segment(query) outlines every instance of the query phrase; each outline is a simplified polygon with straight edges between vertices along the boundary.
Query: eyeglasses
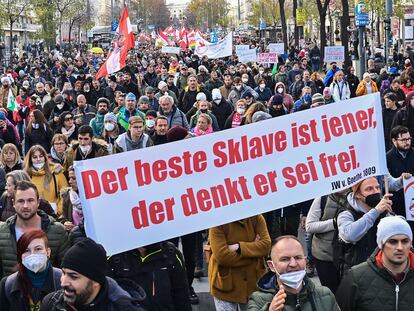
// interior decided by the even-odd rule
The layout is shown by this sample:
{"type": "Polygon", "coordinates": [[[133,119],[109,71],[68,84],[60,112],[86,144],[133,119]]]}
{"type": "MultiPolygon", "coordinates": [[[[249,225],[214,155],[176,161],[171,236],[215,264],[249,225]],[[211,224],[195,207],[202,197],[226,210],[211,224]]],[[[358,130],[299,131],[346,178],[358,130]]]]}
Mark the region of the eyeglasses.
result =
{"type": "Polygon", "coordinates": [[[412,140],[412,137],[407,137],[409,138],[401,138],[397,139],[397,141],[406,142],[408,142],[412,140]]]}

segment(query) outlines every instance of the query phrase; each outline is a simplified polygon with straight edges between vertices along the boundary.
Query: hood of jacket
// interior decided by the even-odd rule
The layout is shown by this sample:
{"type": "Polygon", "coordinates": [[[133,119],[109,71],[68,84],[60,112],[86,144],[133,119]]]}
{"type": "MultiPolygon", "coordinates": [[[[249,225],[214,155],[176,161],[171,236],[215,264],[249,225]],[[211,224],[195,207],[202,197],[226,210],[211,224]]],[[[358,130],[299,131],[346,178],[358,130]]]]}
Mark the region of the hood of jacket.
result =
{"type": "Polygon", "coordinates": [[[350,192],[347,197],[347,201],[352,208],[356,211],[359,212],[366,213],[369,211],[360,205],[359,201],[355,196],[353,192],[350,192]]]}

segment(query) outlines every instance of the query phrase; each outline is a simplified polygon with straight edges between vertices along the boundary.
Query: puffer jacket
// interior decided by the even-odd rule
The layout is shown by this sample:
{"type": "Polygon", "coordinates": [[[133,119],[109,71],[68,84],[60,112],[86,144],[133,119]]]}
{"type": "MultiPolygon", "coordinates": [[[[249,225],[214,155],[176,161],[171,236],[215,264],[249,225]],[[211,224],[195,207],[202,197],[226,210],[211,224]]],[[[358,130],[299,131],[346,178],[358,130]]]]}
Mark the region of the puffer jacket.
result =
{"type": "Polygon", "coordinates": [[[92,151],[87,155],[85,159],[82,159],[79,149],[79,143],[72,141],[72,147],[68,148],[65,152],[64,172],[68,172],[69,167],[73,164],[74,161],[78,161],[83,160],[100,157],[107,155],[109,155],[108,148],[108,144],[104,140],[100,139],[93,139],[92,144],[92,151]]]}
{"type": "Polygon", "coordinates": [[[414,253],[411,251],[409,255],[410,266],[403,279],[398,285],[388,270],[382,265],[382,253],[377,248],[369,259],[365,262],[354,267],[345,273],[345,275],[336,293],[337,300],[342,310],[357,311],[376,311],[380,310],[405,311],[413,310],[414,300],[412,293],[414,286],[414,253]]]}
{"type": "Polygon", "coordinates": [[[236,303],[247,303],[248,297],[253,293],[256,288],[256,282],[262,276],[265,271],[264,262],[264,257],[268,255],[271,242],[263,216],[259,215],[213,228],[209,229],[209,241],[211,246],[212,254],[209,262],[208,275],[211,295],[219,299],[236,303]],[[239,243],[240,247],[239,252],[229,251],[228,245],[239,243]],[[260,239],[256,240],[256,235],[260,235],[260,239]]]}
{"type": "MultiPolygon", "coordinates": [[[[309,278],[305,277],[304,282],[305,284],[301,292],[297,295],[287,293],[286,301],[283,310],[286,311],[294,311],[298,310],[305,311],[340,311],[340,310],[331,291],[326,287],[320,286],[316,286],[309,278]],[[299,301],[300,309],[296,307],[299,301]]],[[[248,304],[248,311],[268,311],[271,303],[279,288],[276,278],[276,273],[269,271],[259,281],[257,285],[259,290],[253,293],[250,298],[248,304]]],[[[348,311],[348,309],[342,309],[348,311]]]]}
{"type": "MultiPolygon", "coordinates": [[[[60,265],[64,255],[69,247],[69,243],[68,236],[62,224],[59,223],[39,209],[37,213],[41,218],[41,228],[47,234],[49,242],[49,246],[51,249],[51,254],[50,261],[54,267],[60,267],[60,265]]],[[[15,215],[6,220],[6,222],[0,223],[0,276],[7,276],[15,272],[15,267],[17,262],[16,253],[16,244],[15,225],[17,216],[15,215]]]]}

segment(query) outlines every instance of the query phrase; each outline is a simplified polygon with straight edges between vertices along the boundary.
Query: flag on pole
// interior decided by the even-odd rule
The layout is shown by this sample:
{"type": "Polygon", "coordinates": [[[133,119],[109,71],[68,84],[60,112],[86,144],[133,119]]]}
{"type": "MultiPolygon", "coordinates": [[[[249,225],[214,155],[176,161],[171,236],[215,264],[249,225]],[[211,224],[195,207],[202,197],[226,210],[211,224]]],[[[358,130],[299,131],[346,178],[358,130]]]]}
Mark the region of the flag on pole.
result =
{"type": "Polygon", "coordinates": [[[96,76],[97,79],[107,75],[111,74],[120,70],[126,65],[126,60],[129,49],[133,48],[135,45],[134,34],[133,34],[128,12],[128,8],[125,6],[117,29],[115,34],[115,38],[114,47],[111,53],[107,56],[107,60],[105,62],[99,70],[96,76]]]}
{"type": "Polygon", "coordinates": [[[277,62],[275,63],[274,64],[271,75],[272,75],[272,78],[276,75],[278,70],[277,67],[277,62]]]}
{"type": "Polygon", "coordinates": [[[9,91],[7,101],[7,109],[11,111],[18,111],[17,106],[15,98],[11,89],[9,89],[9,91]]]}

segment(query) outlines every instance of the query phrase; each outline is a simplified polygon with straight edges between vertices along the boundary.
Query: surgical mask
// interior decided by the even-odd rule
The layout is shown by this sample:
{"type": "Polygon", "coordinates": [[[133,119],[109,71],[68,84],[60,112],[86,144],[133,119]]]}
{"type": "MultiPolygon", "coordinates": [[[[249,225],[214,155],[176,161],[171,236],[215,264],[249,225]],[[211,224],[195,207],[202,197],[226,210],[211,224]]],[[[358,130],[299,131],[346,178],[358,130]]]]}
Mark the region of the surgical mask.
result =
{"type": "Polygon", "coordinates": [[[39,123],[32,123],[33,130],[34,129],[39,129],[39,123]]]}
{"type": "Polygon", "coordinates": [[[44,167],[45,162],[40,162],[42,163],[33,163],[33,167],[37,170],[39,170],[44,167]]]}
{"type": "Polygon", "coordinates": [[[277,92],[280,94],[282,94],[284,91],[283,87],[279,87],[281,88],[277,88],[277,92]]]}
{"type": "Polygon", "coordinates": [[[115,127],[116,126],[112,123],[105,123],[104,127],[106,131],[113,131],[115,127]]]}
{"type": "Polygon", "coordinates": [[[260,83],[259,88],[263,90],[264,89],[266,85],[265,84],[261,84],[260,83]]]}
{"type": "Polygon", "coordinates": [[[63,108],[64,104],[62,103],[63,104],[58,104],[56,105],[59,110],[61,110],[63,108]]]}
{"type": "Polygon", "coordinates": [[[151,119],[147,119],[146,122],[146,124],[148,128],[153,128],[155,125],[155,120],[151,119]]]}
{"type": "Polygon", "coordinates": [[[245,109],[243,108],[237,108],[237,113],[240,113],[238,114],[243,115],[245,111],[245,109]]]}
{"type": "Polygon", "coordinates": [[[294,289],[298,289],[301,285],[306,274],[306,270],[301,270],[297,271],[294,271],[282,274],[280,274],[276,272],[280,281],[281,282],[285,285],[289,287],[294,289]]]}
{"type": "Polygon", "coordinates": [[[89,153],[89,152],[91,149],[91,145],[83,146],[79,145],[79,149],[80,148],[82,153],[85,154],[89,153]]]}
{"type": "Polygon", "coordinates": [[[220,104],[221,100],[222,99],[214,99],[214,101],[216,104],[220,104]]]}
{"type": "Polygon", "coordinates": [[[373,208],[377,206],[381,200],[381,193],[373,193],[375,194],[371,194],[365,197],[365,202],[369,207],[373,208]]]}
{"type": "Polygon", "coordinates": [[[303,98],[304,98],[305,101],[310,101],[312,97],[311,96],[310,94],[304,94],[303,98]]]}
{"type": "Polygon", "coordinates": [[[203,113],[207,113],[208,110],[206,109],[200,109],[200,112],[203,113]]]}
{"type": "Polygon", "coordinates": [[[234,87],[239,91],[243,88],[242,87],[241,85],[238,85],[234,87]]]}
{"type": "Polygon", "coordinates": [[[35,273],[42,271],[46,268],[47,264],[48,258],[46,254],[32,254],[27,256],[22,259],[22,264],[29,270],[35,273]]]}
{"type": "Polygon", "coordinates": [[[247,83],[248,82],[248,78],[243,78],[242,81],[243,83],[247,83]]]}

